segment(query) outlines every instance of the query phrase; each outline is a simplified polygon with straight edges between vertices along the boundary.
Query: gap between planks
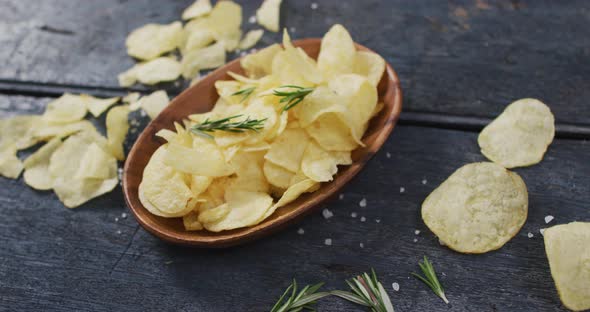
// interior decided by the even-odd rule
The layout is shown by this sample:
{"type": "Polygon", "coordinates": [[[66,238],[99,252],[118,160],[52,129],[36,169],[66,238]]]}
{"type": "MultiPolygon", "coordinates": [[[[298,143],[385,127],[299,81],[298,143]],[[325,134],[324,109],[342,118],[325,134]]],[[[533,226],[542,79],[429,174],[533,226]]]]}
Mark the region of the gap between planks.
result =
{"type": "MultiPolygon", "coordinates": [[[[0,79],[0,94],[11,95],[16,95],[36,97],[58,97],[67,92],[72,93],[85,93],[99,97],[104,97],[123,96],[130,92],[138,92],[146,95],[154,90],[135,88],[126,89],[117,87],[90,86],[50,83],[43,83],[23,81],[13,81],[4,79],[0,79]]],[[[399,120],[400,125],[428,127],[473,132],[478,132],[491,122],[492,118],[469,116],[454,115],[450,114],[415,111],[404,109],[399,120]]],[[[556,126],[556,138],[561,139],[568,139],[585,140],[590,139],[590,124],[576,124],[558,123],[556,126]]],[[[171,98],[179,94],[173,91],[168,91],[171,98]]]]}

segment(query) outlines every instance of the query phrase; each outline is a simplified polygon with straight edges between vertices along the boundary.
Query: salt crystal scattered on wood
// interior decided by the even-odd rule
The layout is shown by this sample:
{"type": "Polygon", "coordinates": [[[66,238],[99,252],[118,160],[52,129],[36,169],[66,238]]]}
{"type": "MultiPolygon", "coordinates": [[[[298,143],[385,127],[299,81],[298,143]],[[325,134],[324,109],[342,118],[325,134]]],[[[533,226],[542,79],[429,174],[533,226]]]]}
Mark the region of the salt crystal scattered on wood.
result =
{"type": "Polygon", "coordinates": [[[359,203],[359,206],[364,208],[365,207],[367,206],[367,201],[364,197],[359,203]]]}
{"type": "Polygon", "coordinates": [[[397,282],[394,282],[393,284],[392,282],[392,286],[393,290],[397,292],[398,290],[399,292],[400,286],[397,282]]]}
{"type": "Polygon", "coordinates": [[[324,243],[325,245],[330,246],[332,245],[332,239],[330,238],[326,238],[328,239],[325,239],[324,243]]]}
{"type": "Polygon", "coordinates": [[[546,215],[544,219],[546,224],[552,221],[554,218],[552,215],[546,215]]]}

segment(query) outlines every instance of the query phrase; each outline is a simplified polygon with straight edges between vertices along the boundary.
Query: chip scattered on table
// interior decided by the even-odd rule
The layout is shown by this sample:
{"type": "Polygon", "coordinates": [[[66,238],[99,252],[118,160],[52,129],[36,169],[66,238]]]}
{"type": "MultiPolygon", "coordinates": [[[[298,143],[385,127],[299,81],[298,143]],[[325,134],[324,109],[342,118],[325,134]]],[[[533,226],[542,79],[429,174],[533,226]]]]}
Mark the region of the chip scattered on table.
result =
{"type": "Polygon", "coordinates": [[[174,22],[169,24],[148,24],[136,29],[129,34],[126,40],[127,53],[131,56],[141,60],[152,60],[165,53],[176,49],[181,41],[182,37],[182,23],[178,22],[174,22]]]}
{"type": "Polygon", "coordinates": [[[279,29],[280,7],[282,0],[264,0],[261,6],[256,13],[256,19],[259,24],[264,27],[270,31],[278,33],[279,29]]]}
{"type": "Polygon", "coordinates": [[[464,253],[483,253],[500,248],[507,242],[516,235],[526,220],[528,212],[528,195],[526,186],[518,174],[509,171],[499,165],[488,162],[481,162],[468,164],[460,168],[431,193],[422,204],[422,218],[430,230],[446,245],[453,250],[464,253]]]}
{"type": "Polygon", "coordinates": [[[544,235],[545,248],[552,276],[561,300],[568,309],[575,311],[581,311],[590,309],[590,222],[573,222],[568,224],[557,225],[545,230],[544,235]]]}
{"type": "Polygon", "coordinates": [[[508,168],[529,166],[540,162],[549,146],[553,140],[555,133],[554,117],[549,108],[539,100],[527,98],[516,101],[506,107],[503,113],[482,130],[479,136],[478,141],[482,154],[492,161],[508,168]]]}

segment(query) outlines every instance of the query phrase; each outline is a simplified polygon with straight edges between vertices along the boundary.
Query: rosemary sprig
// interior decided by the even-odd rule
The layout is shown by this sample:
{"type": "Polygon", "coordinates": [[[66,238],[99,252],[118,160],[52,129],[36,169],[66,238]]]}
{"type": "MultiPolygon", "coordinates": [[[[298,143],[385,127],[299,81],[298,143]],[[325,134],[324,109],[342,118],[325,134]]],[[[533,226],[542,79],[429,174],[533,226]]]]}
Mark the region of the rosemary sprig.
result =
{"type": "Polygon", "coordinates": [[[246,88],[238,91],[230,95],[234,96],[241,95],[242,95],[242,100],[241,98],[240,103],[244,102],[253,92],[256,88],[257,87],[249,87],[251,88],[246,88]]]}
{"type": "Polygon", "coordinates": [[[300,86],[292,85],[283,85],[278,88],[273,90],[273,95],[280,97],[282,97],[279,102],[285,104],[282,109],[283,111],[287,111],[298,104],[310,93],[315,89],[313,88],[305,88],[300,86]],[[292,89],[288,91],[281,89],[292,89]]]}
{"type": "Polygon", "coordinates": [[[294,279],[292,284],[288,287],[273,307],[270,312],[296,312],[306,310],[316,311],[312,306],[318,299],[331,295],[327,292],[317,292],[323,285],[323,283],[319,283],[314,285],[306,285],[298,294],[296,280],[294,279]],[[286,298],[288,294],[290,296],[286,298]]]}
{"type": "Polygon", "coordinates": [[[372,274],[364,273],[352,279],[346,281],[352,292],[335,290],[331,292],[331,294],[354,303],[368,307],[369,307],[371,312],[394,312],[394,308],[388,295],[379,281],[375,272],[372,268],[370,273],[372,274]]]}
{"type": "Polygon", "coordinates": [[[419,262],[420,268],[424,275],[424,277],[420,275],[413,272],[411,274],[423,282],[430,287],[435,294],[439,297],[448,305],[449,302],[445,295],[444,290],[436,275],[436,273],[433,267],[431,262],[430,262],[425,255],[423,262],[419,262]]]}
{"type": "Polygon", "coordinates": [[[226,118],[215,120],[210,120],[208,118],[203,122],[195,125],[191,127],[191,132],[198,135],[203,136],[207,138],[214,138],[209,132],[220,131],[239,133],[244,132],[248,130],[257,132],[262,129],[263,129],[266,118],[262,119],[251,119],[248,117],[244,120],[235,122],[231,122],[231,120],[242,116],[243,115],[234,115],[226,118]]]}

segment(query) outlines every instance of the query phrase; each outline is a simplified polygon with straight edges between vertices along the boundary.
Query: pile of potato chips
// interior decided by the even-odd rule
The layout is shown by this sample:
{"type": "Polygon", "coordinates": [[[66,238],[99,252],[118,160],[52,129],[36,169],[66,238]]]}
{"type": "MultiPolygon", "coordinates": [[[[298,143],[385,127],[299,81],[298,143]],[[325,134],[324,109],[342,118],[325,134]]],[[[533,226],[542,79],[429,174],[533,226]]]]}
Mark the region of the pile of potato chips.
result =
{"type": "MultiPolygon", "coordinates": [[[[264,33],[262,29],[251,30],[242,37],[241,25],[242,21],[242,9],[240,5],[231,1],[218,1],[213,8],[209,0],[198,0],[182,12],[182,17],[187,23],[183,25],[179,20],[168,24],[147,24],[131,32],[126,40],[127,54],[142,61],[118,76],[119,84],[124,87],[128,87],[138,82],[145,84],[152,85],[157,83],[176,80],[181,76],[187,79],[199,80],[199,71],[220,67],[226,62],[226,52],[248,49],[252,47],[260,40],[264,33]],[[181,55],[180,62],[177,58],[176,50],[181,55]]],[[[275,32],[279,31],[279,13],[281,0],[265,0],[257,12],[257,20],[259,24],[271,31],[275,32]]]]}
{"type": "Polygon", "coordinates": [[[255,225],[270,216],[278,208],[291,202],[304,193],[316,190],[321,182],[330,182],[338,170],[338,166],[351,164],[351,151],[363,144],[361,140],[371,118],[379,111],[377,85],[385,69],[385,61],[374,53],[357,51],[349,34],[342,25],[334,25],[323,39],[317,61],[311,58],[300,48],[294,47],[285,31],[282,47],[275,44],[242,59],[241,64],[248,77],[230,73],[235,80],[218,81],[214,84],[220,97],[211,112],[189,116],[183,124],[175,123],[176,131],[162,130],[156,135],[168,141],[154,153],[145,169],[139,189],[139,196],[144,206],[153,214],[164,217],[182,217],[187,230],[205,229],[216,232],[255,225]],[[257,131],[233,132],[215,131],[210,138],[194,133],[190,128],[209,120],[217,120],[238,115],[234,120],[264,120],[263,127],[257,131]],[[299,104],[285,111],[276,90],[290,90],[292,85],[314,89],[299,104]],[[241,90],[252,90],[245,97],[241,90]]]}
{"type": "Polygon", "coordinates": [[[118,182],[117,162],[125,159],[123,144],[129,128],[128,113],[141,107],[151,115],[156,115],[169,101],[165,92],[160,91],[140,99],[139,94],[131,94],[123,99],[124,105],[112,106],[121,100],[117,98],[100,99],[84,94],[80,95],[66,94],[48,104],[43,115],[22,115],[0,120],[0,175],[14,179],[18,178],[24,169],[24,181],[33,188],[39,190],[53,190],[66,207],[73,208],[114,189],[118,182]],[[89,111],[92,116],[98,117],[108,110],[106,121],[106,137],[100,134],[91,122],[84,119],[89,111]],[[17,156],[17,151],[32,147],[40,142],[47,142],[23,162],[17,156]]]}

